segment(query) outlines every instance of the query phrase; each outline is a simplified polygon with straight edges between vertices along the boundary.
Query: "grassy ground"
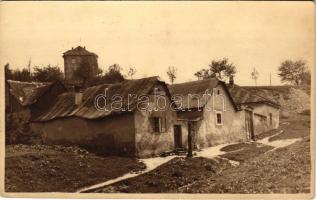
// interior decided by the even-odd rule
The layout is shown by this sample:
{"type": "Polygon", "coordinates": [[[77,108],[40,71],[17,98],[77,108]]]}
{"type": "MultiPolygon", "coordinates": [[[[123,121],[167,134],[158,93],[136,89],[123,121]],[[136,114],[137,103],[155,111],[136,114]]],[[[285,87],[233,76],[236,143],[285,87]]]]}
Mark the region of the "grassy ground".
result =
{"type": "Polygon", "coordinates": [[[5,170],[5,192],[73,192],[82,187],[94,184],[121,176],[126,173],[132,171],[136,171],[144,169],[144,165],[135,159],[118,157],[99,157],[89,153],[81,149],[72,147],[63,147],[59,146],[53,147],[38,145],[34,146],[22,145],[12,145],[6,147],[5,170]]]}
{"type": "Polygon", "coordinates": [[[196,182],[187,189],[188,192],[213,193],[309,193],[310,189],[310,168],[309,143],[309,139],[305,139],[287,147],[281,148],[253,158],[241,163],[238,167],[232,168],[228,168],[221,173],[216,175],[215,177],[209,178],[196,182]]]}
{"type": "Polygon", "coordinates": [[[135,193],[139,192],[144,193],[157,193],[164,192],[162,193],[173,192],[197,192],[195,191],[190,191],[191,186],[195,185],[195,183],[201,181],[201,185],[205,181],[210,180],[212,183],[218,175],[222,175],[226,170],[232,168],[232,166],[226,158],[236,161],[243,162],[249,155],[253,157],[257,156],[268,150],[272,149],[272,147],[264,145],[250,144],[245,143],[232,148],[222,148],[228,150],[235,150],[216,158],[210,159],[200,157],[188,158],[176,158],[152,171],[134,178],[125,180],[111,185],[107,187],[95,190],[94,192],[116,192],[135,193]]]}
{"type": "Polygon", "coordinates": [[[192,184],[196,181],[203,179],[205,177],[210,177],[214,175],[230,165],[227,160],[217,159],[208,159],[199,157],[191,158],[183,158],[177,157],[166,163],[162,165],[156,169],[150,172],[140,176],[134,178],[121,181],[108,187],[103,188],[95,190],[94,192],[116,192],[135,193],[139,192],[146,193],[175,192],[180,188],[184,188],[188,185],[192,184]]]}
{"type": "Polygon", "coordinates": [[[256,143],[241,143],[241,144],[235,147],[235,148],[239,147],[239,149],[235,149],[234,151],[229,151],[225,154],[221,155],[221,157],[227,158],[227,159],[235,161],[242,162],[244,161],[262,154],[272,149],[273,149],[273,147],[256,143]]]}
{"type": "Polygon", "coordinates": [[[301,138],[305,138],[310,136],[310,117],[309,115],[295,114],[297,115],[293,114],[292,115],[290,118],[286,119],[282,119],[281,123],[280,124],[280,129],[283,130],[284,130],[284,132],[274,137],[272,137],[268,140],[270,141],[286,139],[301,138]]]}
{"type": "Polygon", "coordinates": [[[311,170],[310,149],[310,140],[309,135],[310,127],[309,116],[294,115],[280,123],[280,129],[264,134],[265,137],[273,135],[283,129],[282,133],[270,138],[271,141],[284,139],[301,138],[302,140],[285,147],[274,149],[270,146],[265,145],[258,143],[244,143],[226,146],[220,150],[228,152],[215,159],[210,159],[195,157],[190,159],[176,158],[150,172],[137,177],[119,182],[103,188],[98,189],[92,192],[120,192],[133,193],[137,192],[146,193],[171,192],[204,193],[310,193],[310,174],[311,170]],[[227,159],[240,162],[239,166],[232,166],[227,159]]]}

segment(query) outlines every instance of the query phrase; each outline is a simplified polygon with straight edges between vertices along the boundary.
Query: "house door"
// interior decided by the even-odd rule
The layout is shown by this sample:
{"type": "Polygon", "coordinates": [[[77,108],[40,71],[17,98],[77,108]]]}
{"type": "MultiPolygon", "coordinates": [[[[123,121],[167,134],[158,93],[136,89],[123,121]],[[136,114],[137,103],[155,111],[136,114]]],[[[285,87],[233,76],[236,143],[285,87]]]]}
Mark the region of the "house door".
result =
{"type": "Polygon", "coordinates": [[[174,125],[174,142],[176,150],[178,148],[182,148],[182,136],[181,125],[174,125]]]}
{"type": "Polygon", "coordinates": [[[255,139],[254,134],[253,120],[253,116],[251,111],[246,110],[245,112],[245,116],[246,130],[248,139],[253,140],[255,139]]]}

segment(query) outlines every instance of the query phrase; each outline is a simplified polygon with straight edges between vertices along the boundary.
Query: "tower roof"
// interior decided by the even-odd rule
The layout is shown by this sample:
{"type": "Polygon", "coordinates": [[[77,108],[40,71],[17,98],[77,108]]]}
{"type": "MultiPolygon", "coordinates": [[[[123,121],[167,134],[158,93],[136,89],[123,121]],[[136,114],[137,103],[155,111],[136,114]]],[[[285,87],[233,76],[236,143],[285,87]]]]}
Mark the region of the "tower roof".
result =
{"type": "Polygon", "coordinates": [[[97,54],[93,53],[94,52],[90,52],[84,47],[79,46],[75,48],[73,48],[63,53],[63,56],[96,56],[97,58],[97,54]]]}

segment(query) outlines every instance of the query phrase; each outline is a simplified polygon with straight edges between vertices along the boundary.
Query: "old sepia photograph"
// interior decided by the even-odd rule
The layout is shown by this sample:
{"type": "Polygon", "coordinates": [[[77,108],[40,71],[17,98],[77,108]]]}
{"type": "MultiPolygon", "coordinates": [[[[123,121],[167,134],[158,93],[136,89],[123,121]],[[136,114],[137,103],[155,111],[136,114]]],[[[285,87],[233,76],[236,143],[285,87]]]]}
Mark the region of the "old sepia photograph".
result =
{"type": "Polygon", "coordinates": [[[251,197],[312,198],[314,194],[314,138],[313,127],[315,60],[315,4],[310,1],[152,1],[46,1],[24,1],[18,2],[0,2],[0,30],[1,100],[1,194],[7,197],[140,198],[220,198],[230,195],[230,199],[251,197]]]}

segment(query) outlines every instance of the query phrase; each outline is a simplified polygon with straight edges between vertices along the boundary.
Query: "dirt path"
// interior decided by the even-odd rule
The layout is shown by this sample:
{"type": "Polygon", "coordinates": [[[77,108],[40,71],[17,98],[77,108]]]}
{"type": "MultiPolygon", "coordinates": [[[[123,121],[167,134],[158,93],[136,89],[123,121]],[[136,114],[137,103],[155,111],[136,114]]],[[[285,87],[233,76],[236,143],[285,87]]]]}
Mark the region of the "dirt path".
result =
{"type": "Polygon", "coordinates": [[[274,137],[283,133],[284,131],[285,130],[280,130],[279,132],[274,135],[267,137],[257,141],[257,143],[262,143],[260,144],[268,145],[273,147],[275,147],[271,150],[267,152],[273,151],[279,148],[285,147],[294,143],[298,141],[302,140],[302,138],[284,139],[280,140],[269,141],[270,138],[274,137]]]}
{"type": "MultiPolygon", "coordinates": [[[[227,153],[227,152],[220,150],[224,147],[228,145],[238,144],[236,143],[233,143],[229,144],[224,144],[211,147],[207,148],[206,148],[199,152],[197,152],[197,156],[203,157],[205,158],[212,159],[219,156],[227,153]]],[[[232,160],[225,158],[220,158],[226,160],[233,166],[238,166],[240,163],[237,161],[232,160]]],[[[235,151],[239,151],[242,149],[239,149],[235,151]]]]}
{"type": "Polygon", "coordinates": [[[138,176],[151,171],[163,164],[167,162],[176,157],[180,157],[178,156],[170,156],[166,157],[157,157],[144,159],[140,159],[140,161],[144,163],[146,167],[146,169],[137,173],[128,173],[120,177],[106,181],[101,183],[86,187],[80,189],[75,192],[80,193],[82,193],[102,187],[115,183],[120,181],[138,176]]]}
{"type": "Polygon", "coordinates": [[[220,145],[214,146],[202,149],[200,152],[197,152],[197,156],[208,158],[210,158],[210,159],[223,154],[228,153],[224,151],[221,151],[222,148],[230,144],[222,144],[220,145]]]}

